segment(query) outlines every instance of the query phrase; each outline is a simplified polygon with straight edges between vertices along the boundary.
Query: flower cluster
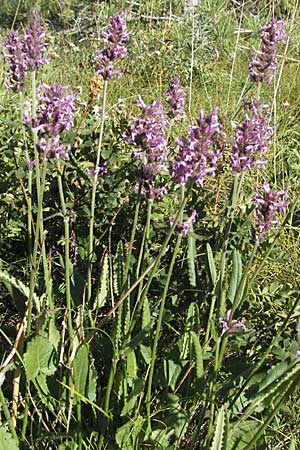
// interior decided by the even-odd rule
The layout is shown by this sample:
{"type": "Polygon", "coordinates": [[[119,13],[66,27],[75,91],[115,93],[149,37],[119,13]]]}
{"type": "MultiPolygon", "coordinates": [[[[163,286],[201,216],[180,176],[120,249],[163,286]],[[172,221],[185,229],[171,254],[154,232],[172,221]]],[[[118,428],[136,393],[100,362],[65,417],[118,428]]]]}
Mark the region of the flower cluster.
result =
{"type": "Polygon", "coordinates": [[[72,125],[75,105],[75,98],[73,93],[68,91],[67,87],[55,83],[50,86],[43,84],[39,89],[42,93],[39,98],[39,102],[36,117],[31,118],[28,113],[25,113],[24,118],[25,122],[32,128],[37,130],[40,140],[39,145],[39,149],[42,153],[46,153],[53,156],[58,160],[61,156],[65,159],[69,159],[70,146],[65,147],[64,145],[60,144],[60,137],[63,132],[70,129],[72,125]]]}
{"type": "Polygon", "coordinates": [[[108,41],[108,46],[104,50],[97,52],[96,57],[98,64],[96,68],[96,74],[102,76],[106,80],[115,77],[123,75],[120,69],[115,69],[115,64],[116,60],[124,58],[127,52],[126,46],[124,45],[129,39],[130,34],[126,31],[126,25],[125,12],[123,11],[118,14],[110,17],[110,24],[102,30],[101,37],[107,41],[108,41]]]}
{"type": "Polygon", "coordinates": [[[4,59],[8,66],[10,70],[6,74],[7,81],[6,82],[6,89],[12,89],[18,92],[23,89],[28,69],[28,60],[24,43],[24,40],[20,38],[18,31],[13,32],[9,32],[4,43],[3,48],[3,53],[4,59]]]}
{"type": "MultiPolygon", "coordinates": [[[[193,210],[190,217],[187,220],[183,221],[182,222],[182,223],[177,225],[177,231],[185,236],[189,233],[188,232],[192,230],[192,223],[195,223],[196,221],[196,214],[197,214],[196,210],[193,210]]],[[[170,226],[173,226],[174,222],[174,218],[173,216],[170,220],[170,226]]]]}
{"type": "Polygon", "coordinates": [[[170,81],[169,88],[165,95],[166,95],[166,99],[170,107],[169,117],[174,119],[177,118],[181,118],[185,116],[184,107],[184,103],[186,94],[183,89],[179,88],[179,77],[175,78],[170,81]]]}
{"type": "Polygon", "coordinates": [[[133,154],[133,159],[140,159],[142,163],[141,177],[145,180],[152,181],[155,175],[163,169],[167,157],[166,142],[166,121],[164,108],[160,101],[158,100],[147,106],[139,95],[136,103],[141,110],[141,117],[134,117],[130,126],[130,136],[126,138],[127,142],[133,143],[137,150],[133,154]]]}
{"type": "Polygon", "coordinates": [[[7,80],[6,87],[15,91],[19,91],[23,89],[28,71],[36,70],[46,63],[46,60],[43,55],[46,48],[44,40],[45,33],[38,14],[36,11],[33,11],[29,26],[25,28],[24,36],[20,37],[18,31],[8,33],[3,46],[3,54],[5,61],[9,66],[9,70],[6,74],[7,80]]]}
{"type": "Polygon", "coordinates": [[[44,28],[41,23],[39,15],[37,11],[33,11],[29,25],[24,31],[24,40],[28,62],[28,69],[33,71],[38,69],[42,66],[47,63],[46,59],[43,55],[45,51],[46,47],[44,39],[45,37],[45,32],[44,28]]]}
{"type": "Polygon", "coordinates": [[[216,167],[221,155],[221,151],[218,145],[218,134],[221,128],[218,118],[218,108],[216,107],[212,113],[206,116],[203,109],[200,110],[200,114],[197,120],[197,125],[191,126],[189,130],[189,138],[184,137],[175,141],[179,146],[179,151],[175,159],[175,163],[171,164],[170,169],[171,176],[181,185],[185,184],[190,180],[195,180],[198,185],[202,186],[206,176],[211,175],[215,175],[216,167]]]}
{"type": "Polygon", "coordinates": [[[237,329],[239,328],[243,330],[243,331],[247,331],[247,330],[244,317],[241,321],[231,319],[231,309],[227,310],[226,315],[224,319],[219,319],[219,324],[222,328],[222,332],[221,335],[223,335],[227,332],[229,333],[233,332],[237,329]]]}
{"type": "Polygon", "coordinates": [[[288,200],[288,196],[285,190],[277,191],[271,191],[269,184],[266,182],[262,185],[257,187],[255,191],[255,195],[253,197],[253,202],[255,206],[256,216],[256,228],[258,239],[262,240],[266,231],[267,231],[273,226],[278,226],[279,222],[277,218],[277,212],[283,213],[285,212],[285,208],[288,200]]]}
{"type": "Polygon", "coordinates": [[[261,40],[261,51],[256,50],[252,53],[249,64],[249,70],[250,80],[254,82],[264,82],[262,81],[270,82],[273,77],[277,67],[276,44],[286,42],[285,21],[281,20],[272,19],[268,24],[260,28],[259,33],[261,40]]]}
{"type": "Polygon", "coordinates": [[[265,167],[266,160],[258,159],[258,154],[266,152],[272,135],[272,128],[268,125],[269,113],[264,113],[264,109],[266,109],[268,105],[263,105],[257,102],[252,102],[246,106],[248,107],[252,116],[246,115],[245,119],[239,124],[233,124],[235,132],[235,138],[233,144],[233,151],[230,158],[231,160],[231,166],[233,170],[239,172],[256,166],[261,168],[265,167]]]}

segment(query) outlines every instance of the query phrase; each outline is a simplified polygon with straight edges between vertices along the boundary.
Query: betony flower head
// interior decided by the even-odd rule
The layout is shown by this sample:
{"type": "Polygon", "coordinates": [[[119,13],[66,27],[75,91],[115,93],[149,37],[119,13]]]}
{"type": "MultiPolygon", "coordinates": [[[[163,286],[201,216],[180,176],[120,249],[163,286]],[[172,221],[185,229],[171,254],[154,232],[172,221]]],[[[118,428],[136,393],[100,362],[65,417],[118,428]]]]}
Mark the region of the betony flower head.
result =
{"type": "Polygon", "coordinates": [[[179,80],[178,76],[170,81],[169,88],[165,95],[166,95],[166,99],[170,107],[169,116],[172,118],[181,118],[185,116],[184,107],[184,103],[186,94],[183,89],[179,87],[179,80]]]}
{"type": "Polygon", "coordinates": [[[44,56],[46,48],[45,39],[45,31],[40,19],[39,13],[33,10],[29,26],[24,29],[24,44],[26,48],[26,52],[28,59],[28,70],[36,70],[48,62],[44,56]]]}
{"type": "Polygon", "coordinates": [[[6,88],[11,89],[18,92],[22,90],[25,84],[28,68],[28,58],[26,50],[24,43],[24,40],[20,38],[18,31],[13,32],[9,32],[4,43],[2,52],[9,69],[6,73],[7,80],[6,83],[6,88]]]}
{"type": "Polygon", "coordinates": [[[231,333],[235,331],[235,330],[239,328],[243,330],[244,332],[248,330],[247,329],[245,324],[245,320],[244,317],[241,321],[230,319],[231,315],[231,309],[230,309],[228,310],[227,310],[225,318],[220,318],[219,320],[219,324],[222,328],[222,332],[221,335],[224,335],[227,331],[227,333],[231,333]]]}
{"type": "MultiPolygon", "coordinates": [[[[192,224],[196,222],[196,214],[197,214],[196,210],[193,210],[189,218],[185,220],[178,224],[176,228],[179,233],[182,233],[185,237],[192,229],[192,224]]],[[[170,226],[173,226],[174,222],[174,217],[171,217],[170,220],[170,226]]]]}
{"type": "Polygon", "coordinates": [[[123,11],[110,17],[110,24],[104,28],[101,33],[101,37],[108,42],[108,47],[103,50],[96,53],[96,60],[98,64],[96,68],[96,74],[102,76],[105,81],[116,76],[120,77],[122,74],[122,70],[114,68],[116,61],[124,58],[127,53],[127,49],[125,45],[129,39],[130,33],[127,32],[126,27],[126,23],[125,12],[123,11]]]}
{"type": "Polygon", "coordinates": [[[198,185],[202,186],[206,176],[210,175],[214,176],[217,168],[217,164],[220,158],[221,154],[217,139],[221,126],[218,119],[218,107],[216,107],[212,113],[206,116],[203,109],[201,109],[196,125],[189,127],[189,138],[183,137],[175,141],[179,147],[179,151],[175,158],[175,162],[171,164],[170,169],[171,176],[181,185],[185,184],[190,180],[195,180],[198,185]]]}
{"type": "Polygon", "coordinates": [[[285,208],[288,200],[288,196],[285,190],[277,191],[271,191],[269,183],[266,182],[256,188],[255,193],[252,200],[254,204],[255,208],[256,216],[256,230],[258,239],[261,240],[263,239],[265,234],[271,227],[280,225],[279,224],[278,216],[277,218],[278,213],[285,213],[285,208]]]}
{"type": "Polygon", "coordinates": [[[285,22],[284,20],[279,20],[273,19],[267,24],[259,29],[259,33],[261,40],[261,47],[260,51],[254,49],[249,62],[249,70],[250,80],[254,82],[261,82],[266,81],[268,84],[272,79],[276,71],[277,65],[278,65],[276,53],[276,44],[281,43],[285,43],[286,39],[285,22]]]}
{"type": "Polygon", "coordinates": [[[160,101],[158,100],[147,106],[139,95],[136,103],[141,111],[141,115],[138,117],[133,117],[130,127],[130,135],[125,137],[125,141],[133,143],[136,148],[133,153],[133,158],[141,160],[142,164],[141,177],[149,181],[152,181],[153,177],[163,169],[164,167],[167,155],[166,142],[166,122],[164,108],[160,101]]]}
{"type": "Polygon", "coordinates": [[[232,170],[239,172],[256,166],[261,168],[265,168],[266,161],[259,159],[260,153],[266,153],[272,134],[272,128],[268,125],[269,113],[268,115],[268,106],[252,101],[247,105],[251,115],[246,114],[246,117],[240,124],[232,123],[235,131],[235,138],[232,145],[233,151],[230,157],[231,163],[232,170]],[[265,108],[267,112],[264,112],[265,108]]]}

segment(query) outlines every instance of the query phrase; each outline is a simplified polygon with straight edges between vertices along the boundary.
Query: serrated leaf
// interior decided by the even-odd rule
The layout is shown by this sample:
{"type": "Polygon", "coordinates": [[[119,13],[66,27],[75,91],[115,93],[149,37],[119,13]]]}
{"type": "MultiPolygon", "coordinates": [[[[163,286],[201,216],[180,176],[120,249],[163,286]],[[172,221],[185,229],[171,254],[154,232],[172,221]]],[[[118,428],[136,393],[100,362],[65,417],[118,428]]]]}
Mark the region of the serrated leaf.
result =
{"type": "Polygon", "coordinates": [[[203,362],[203,356],[201,347],[199,339],[199,336],[193,331],[191,332],[193,343],[195,356],[196,364],[196,372],[197,378],[202,378],[204,373],[203,362]]]}
{"type": "Polygon", "coordinates": [[[37,335],[33,340],[29,342],[27,346],[27,350],[24,356],[24,364],[28,380],[32,381],[41,373],[48,376],[54,374],[56,370],[56,366],[54,365],[53,358],[55,351],[54,347],[50,341],[46,337],[37,335]]]}
{"type": "Polygon", "coordinates": [[[188,246],[187,257],[188,267],[189,281],[191,286],[196,287],[196,270],[195,268],[196,254],[195,237],[191,234],[189,232],[188,237],[188,246]]]}
{"type": "MultiPolygon", "coordinates": [[[[22,294],[25,298],[29,298],[29,288],[20,281],[6,271],[0,270],[0,282],[3,282],[7,288],[8,291],[14,300],[18,300],[15,295],[14,290],[16,290],[22,294]]],[[[33,300],[37,309],[38,312],[40,312],[40,298],[35,294],[33,294],[33,300]]]]}
{"type": "Polygon", "coordinates": [[[121,242],[123,241],[119,241],[117,247],[116,255],[114,256],[113,261],[113,272],[114,290],[117,296],[118,294],[119,296],[123,283],[124,261],[123,243],[121,242]]]}
{"type": "Polygon", "coordinates": [[[218,414],[212,445],[210,450],[222,450],[224,445],[224,442],[223,442],[225,434],[225,413],[224,406],[222,406],[219,411],[218,414]]]}
{"type": "Polygon", "coordinates": [[[207,252],[207,256],[209,271],[211,282],[214,287],[216,285],[217,277],[216,267],[215,264],[213,254],[211,247],[209,243],[208,242],[206,246],[207,252]]]}
{"type": "Polygon", "coordinates": [[[144,328],[148,326],[150,324],[151,320],[150,310],[149,306],[149,302],[147,296],[146,296],[143,303],[142,321],[142,328],[144,328]]]}
{"type": "Polygon", "coordinates": [[[137,372],[137,365],[135,353],[133,350],[127,353],[127,372],[129,377],[132,378],[136,378],[137,372]]]}
{"type": "Polygon", "coordinates": [[[84,344],[79,347],[74,358],[73,365],[73,374],[74,378],[75,390],[82,395],[85,395],[86,391],[87,380],[89,367],[88,350],[88,344],[84,344]]]}
{"type": "Polygon", "coordinates": [[[0,449],[3,450],[19,450],[19,447],[15,440],[9,432],[7,432],[0,424],[0,449]]]}
{"type": "Polygon", "coordinates": [[[93,309],[100,308],[105,305],[106,300],[108,296],[109,271],[109,261],[108,254],[105,254],[102,265],[100,278],[99,289],[96,296],[94,305],[93,309]]]}

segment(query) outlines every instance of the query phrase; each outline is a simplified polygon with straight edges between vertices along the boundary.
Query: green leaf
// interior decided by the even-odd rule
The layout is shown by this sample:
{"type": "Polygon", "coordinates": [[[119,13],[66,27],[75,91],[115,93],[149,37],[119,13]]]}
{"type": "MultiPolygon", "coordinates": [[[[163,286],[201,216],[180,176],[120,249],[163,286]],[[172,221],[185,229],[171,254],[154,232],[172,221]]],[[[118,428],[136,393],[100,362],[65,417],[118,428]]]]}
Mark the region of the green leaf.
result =
{"type": "Polygon", "coordinates": [[[132,378],[136,378],[137,372],[137,365],[135,353],[133,350],[127,353],[127,372],[129,377],[132,378]]]}
{"type": "Polygon", "coordinates": [[[119,295],[123,284],[124,261],[123,243],[121,242],[123,241],[119,241],[117,247],[116,255],[114,256],[113,261],[113,274],[114,286],[114,290],[117,295],[119,295]]]}
{"type": "Polygon", "coordinates": [[[142,328],[144,328],[148,326],[151,322],[151,316],[150,312],[149,303],[147,296],[146,296],[143,303],[142,323],[142,328]]]}
{"type": "Polygon", "coordinates": [[[56,370],[56,366],[54,365],[53,358],[55,353],[55,349],[53,345],[46,337],[38,335],[32,341],[28,343],[27,350],[24,356],[24,364],[28,380],[33,381],[41,372],[45,375],[50,375],[54,374],[56,370]]]}
{"type": "Polygon", "coordinates": [[[105,305],[105,304],[108,294],[109,271],[109,263],[108,254],[106,253],[103,260],[103,264],[102,266],[100,278],[99,287],[95,300],[94,307],[93,309],[100,308],[105,305]]]}
{"type": "Polygon", "coordinates": [[[80,346],[76,353],[73,363],[73,371],[75,387],[76,391],[85,396],[88,374],[89,367],[88,350],[88,343],[80,346]]]}
{"type": "Polygon", "coordinates": [[[145,383],[143,379],[138,379],[134,380],[132,392],[130,393],[124,406],[121,412],[121,416],[124,416],[130,413],[133,409],[139,396],[143,391],[144,387],[144,383],[145,383]]]}
{"type": "Polygon", "coordinates": [[[208,242],[206,246],[207,250],[207,257],[209,269],[209,272],[212,285],[215,286],[216,284],[217,278],[217,274],[215,264],[211,247],[209,243],[208,242]]]}
{"type": "Polygon", "coordinates": [[[195,355],[196,361],[196,372],[197,378],[202,378],[204,373],[203,362],[203,356],[201,347],[199,339],[199,336],[193,331],[192,330],[191,334],[193,342],[195,355]]]}
{"type": "Polygon", "coordinates": [[[239,254],[238,250],[234,249],[233,251],[232,262],[232,268],[231,275],[228,292],[228,296],[229,300],[233,303],[236,293],[239,284],[241,279],[242,273],[242,265],[240,253],[239,254]]]}
{"type": "Polygon", "coordinates": [[[58,346],[61,338],[61,336],[58,330],[57,330],[54,317],[51,317],[49,323],[49,340],[51,344],[52,344],[56,351],[58,350],[58,346]]]}
{"type": "Polygon", "coordinates": [[[225,415],[224,406],[222,406],[219,411],[217,419],[215,431],[211,448],[210,450],[223,450],[224,446],[224,442],[223,442],[225,434],[225,415]]]}
{"type": "Polygon", "coordinates": [[[187,257],[188,267],[189,281],[191,286],[196,287],[196,272],[195,268],[196,254],[195,238],[192,234],[188,233],[188,246],[187,257]]]}
{"type": "Polygon", "coordinates": [[[15,440],[10,433],[8,433],[0,424],[0,449],[3,450],[19,450],[19,447],[15,440]]]}

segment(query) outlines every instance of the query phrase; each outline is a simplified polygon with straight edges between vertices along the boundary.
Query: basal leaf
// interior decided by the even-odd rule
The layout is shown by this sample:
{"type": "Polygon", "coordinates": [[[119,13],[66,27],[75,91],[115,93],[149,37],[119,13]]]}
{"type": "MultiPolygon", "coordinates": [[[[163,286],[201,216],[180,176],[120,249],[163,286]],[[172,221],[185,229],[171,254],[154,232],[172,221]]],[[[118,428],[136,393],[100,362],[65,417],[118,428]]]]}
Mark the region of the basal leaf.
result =
{"type": "Polygon", "coordinates": [[[19,447],[15,440],[10,433],[5,430],[3,426],[0,425],[0,449],[3,450],[19,450],[19,447]]]}
{"type": "Polygon", "coordinates": [[[87,380],[89,367],[88,350],[88,346],[89,345],[85,344],[80,346],[76,353],[73,363],[73,373],[74,377],[75,389],[78,392],[82,395],[85,395],[86,391],[87,380]]]}
{"type": "Polygon", "coordinates": [[[52,375],[56,370],[53,359],[55,353],[55,349],[53,345],[46,337],[38,335],[33,340],[28,343],[27,350],[24,356],[24,364],[28,380],[34,380],[41,372],[45,375],[52,375]]]}

